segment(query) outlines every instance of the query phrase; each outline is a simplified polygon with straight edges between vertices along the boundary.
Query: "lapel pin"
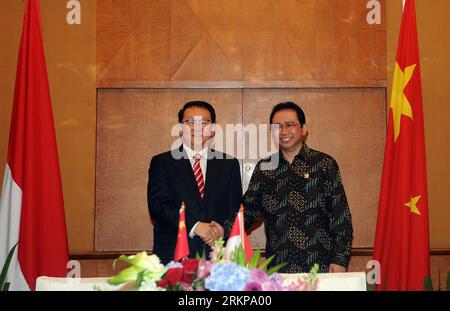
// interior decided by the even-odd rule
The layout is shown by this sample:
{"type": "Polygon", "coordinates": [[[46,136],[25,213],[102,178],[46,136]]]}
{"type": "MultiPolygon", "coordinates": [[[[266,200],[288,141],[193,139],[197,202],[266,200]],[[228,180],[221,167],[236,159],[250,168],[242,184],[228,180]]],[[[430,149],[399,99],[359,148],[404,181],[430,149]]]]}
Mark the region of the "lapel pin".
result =
{"type": "Polygon", "coordinates": [[[304,176],[305,179],[308,179],[309,177],[309,173],[305,173],[304,176]]]}

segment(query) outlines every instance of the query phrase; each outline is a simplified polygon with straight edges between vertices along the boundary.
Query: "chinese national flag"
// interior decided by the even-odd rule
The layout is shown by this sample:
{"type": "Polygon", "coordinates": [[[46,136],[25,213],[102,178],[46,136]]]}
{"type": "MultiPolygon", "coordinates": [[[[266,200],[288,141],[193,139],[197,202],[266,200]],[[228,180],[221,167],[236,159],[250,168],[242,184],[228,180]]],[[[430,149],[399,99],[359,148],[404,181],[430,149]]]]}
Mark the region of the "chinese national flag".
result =
{"type": "Polygon", "coordinates": [[[183,201],[180,211],[180,213],[178,231],[177,242],[174,255],[174,261],[178,261],[188,256],[189,256],[189,248],[187,235],[187,231],[185,221],[185,204],[183,201]]]}
{"type": "Polygon", "coordinates": [[[67,274],[68,248],[63,197],[51,101],[43,45],[39,0],[28,0],[26,4],[21,41],[19,52],[10,130],[7,160],[0,202],[0,268],[4,263],[8,252],[18,241],[18,246],[12,258],[6,279],[10,284],[10,290],[34,290],[37,276],[63,277],[67,274]]]}
{"type": "Polygon", "coordinates": [[[373,259],[380,261],[381,277],[381,284],[377,284],[377,290],[424,290],[424,278],[430,275],[429,262],[429,230],[427,184],[425,146],[422,101],[421,79],[416,21],[415,4],[414,0],[407,0],[404,8],[401,25],[397,52],[389,114],[381,188],[373,259]]]}

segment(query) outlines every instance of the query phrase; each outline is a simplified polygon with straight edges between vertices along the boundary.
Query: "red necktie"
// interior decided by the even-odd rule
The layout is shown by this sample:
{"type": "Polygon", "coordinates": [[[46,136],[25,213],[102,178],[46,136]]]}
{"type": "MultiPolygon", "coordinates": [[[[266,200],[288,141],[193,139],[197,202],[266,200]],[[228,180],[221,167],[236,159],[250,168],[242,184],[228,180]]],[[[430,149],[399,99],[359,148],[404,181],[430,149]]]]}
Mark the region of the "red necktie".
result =
{"type": "Polygon", "coordinates": [[[201,198],[203,199],[204,193],[204,187],[205,187],[203,175],[200,165],[200,161],[201,157],[198,153],[194,157],[195,160],[193,168],[194,174],[198,187],[201,198]]]}

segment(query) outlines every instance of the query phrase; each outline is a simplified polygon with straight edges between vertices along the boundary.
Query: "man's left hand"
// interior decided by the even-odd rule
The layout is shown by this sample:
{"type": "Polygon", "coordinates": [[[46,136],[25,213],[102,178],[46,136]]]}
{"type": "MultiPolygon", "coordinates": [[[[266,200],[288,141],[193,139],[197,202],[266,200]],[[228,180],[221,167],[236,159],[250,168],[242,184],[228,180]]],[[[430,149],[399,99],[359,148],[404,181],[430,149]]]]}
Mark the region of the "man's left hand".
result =
{"type": "Polygon", "coordinates": [[[347,272],[347,271],[346,267],[336,264],[330,264],[329,268],[329,272],[332,273],[340,273],[347,272]]]}

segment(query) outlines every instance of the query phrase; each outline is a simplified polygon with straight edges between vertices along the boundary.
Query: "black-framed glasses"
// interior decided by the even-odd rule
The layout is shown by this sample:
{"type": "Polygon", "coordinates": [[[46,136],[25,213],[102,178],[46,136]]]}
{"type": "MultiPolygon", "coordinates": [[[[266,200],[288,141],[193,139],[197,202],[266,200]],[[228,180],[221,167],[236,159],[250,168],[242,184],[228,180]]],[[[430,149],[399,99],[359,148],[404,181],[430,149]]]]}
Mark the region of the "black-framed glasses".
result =
{"type": "Polygon", "coordinates": [[[294,130],[297,126],[301,124],[300,122],[287,122],[285,123],[275,123],[271,125],[274,126],[274,127],[280,129],[280,130],[284,128],[289,131],[290,131],[294,130]]]}
{"type": "Polygon", "coordinates": [[[206,126],[211,124],[212,122],[208,120],[196,119],[190,119],[183,121],[183,123],[190,126],[199,125],[206,126]]]}

